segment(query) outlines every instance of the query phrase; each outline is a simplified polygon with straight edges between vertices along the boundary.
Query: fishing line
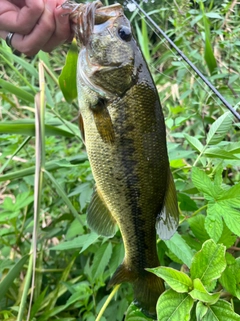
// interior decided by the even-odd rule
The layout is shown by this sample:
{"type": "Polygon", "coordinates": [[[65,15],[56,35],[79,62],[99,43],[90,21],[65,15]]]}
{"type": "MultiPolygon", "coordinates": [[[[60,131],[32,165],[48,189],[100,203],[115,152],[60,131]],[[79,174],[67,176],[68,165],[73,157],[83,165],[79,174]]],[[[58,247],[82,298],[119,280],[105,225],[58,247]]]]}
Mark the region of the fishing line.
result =
{"type": "Polygon", "coordinates": [[[240,122],[240,115],[231,105],[219,92],[211,83],[198,69],[183,53],[175,44],[166,34],[154,21],[140,6],[135,0],[127,0],[129,4],[130,3],[134,4],[139,10],[158,31],[168,42],[176,51],[181,57],[195,72],[211,90],[231,112],[240,122]]]}
{"type": "MultiPolygon", "coordinates": [[[[207,90],[208,86],[206,89],[200,79],[196,77],[185,61],[180,58],[177,58],[179,62],[181,62],[184,67],[191,75],[196,81],[201,88],[205,91],[208,96],[206,99],[207,100],[211,95],[212,99],[217,103],[215,104],[219,104],[217,100],[211,92],[207,90]]],[[[161,37],[156,31],[152,25],[146,20],[144,15],[142,16],[138,11],[139,16],[144,19],[144,20],[149,27],[156,35],[160,40],[163,46],[164,46],[172,53],[174,57],[178,57],[165,40],[166,39],[162,38],[161,37]]],[[[173,80],[176,78],[167,75],[163,72],[160,71],[155,67],[151,64],[151,67],[166,78],[173,80]]],[[[196,94],[200,102],[202,100],[200,97],[199,93],[196,92],[195,94],[196,94]]]]}
{"type": "MultiPolygon", "coordinates": [[[[201,81],[195,75],[192,71],[188,66],[186,62],[180,58],[177,58],[179,62],[181,62],[184,67],[191,75],[196,81],[199,85],[199,86],[203,88],[203,89],[208,95],[212,97],[212,99],[217,103],[215,104],[219,104],[217,100],[211,93],[211,92],[206,89],[201,81]]],[[[150,23],[146,20],[144,15],[142,16],[138,11],[138,13],[144,20],[149,27],[156,35],[161,41],[162,44],[172,53],[174,57],[178,57],[168,44],[156,31],[150,23]]],[[[151,64],[151,67],[156,70],[159,74],[163,75],[164,77],[169,79],[174,80],[174,77],[169,76],[165,74],[166,73],[160,71],[155,67],[151,64]]],[[[200,96],[197,92],[195,93],[199,99],[200,102],[201,100],[200,96]]]]}

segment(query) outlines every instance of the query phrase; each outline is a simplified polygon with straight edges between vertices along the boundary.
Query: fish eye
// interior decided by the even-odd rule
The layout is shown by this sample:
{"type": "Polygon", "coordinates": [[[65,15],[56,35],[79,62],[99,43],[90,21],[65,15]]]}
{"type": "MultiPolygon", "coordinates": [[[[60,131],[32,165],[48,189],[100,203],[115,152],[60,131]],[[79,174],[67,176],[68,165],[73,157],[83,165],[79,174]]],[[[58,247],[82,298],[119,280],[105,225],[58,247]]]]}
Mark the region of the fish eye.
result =
{"type": "Polygon", "coordinates": [[[118,30],[118,34],[122,40],[126,41],[130,41],[132,37],[131,29],[130,28],[125,26],[121,26],[118,30]]]}

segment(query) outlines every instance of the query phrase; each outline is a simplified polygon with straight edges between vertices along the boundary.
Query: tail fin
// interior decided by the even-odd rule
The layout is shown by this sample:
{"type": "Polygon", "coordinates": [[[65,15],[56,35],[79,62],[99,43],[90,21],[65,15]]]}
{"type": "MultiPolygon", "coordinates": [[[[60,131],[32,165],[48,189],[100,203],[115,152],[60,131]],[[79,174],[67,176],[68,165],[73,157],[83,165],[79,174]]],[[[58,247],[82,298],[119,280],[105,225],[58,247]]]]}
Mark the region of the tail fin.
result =
{"type": "Polygon", "coordinates": [[[119,284],[123,282],[129,282],[133,284],[134,296],[134,304],[138,306],[142,311],[145,315],[151,318],[156,319],[156,306],[159,296],[163,293],[165,289],[164,285],[163,280],[150,272],[144,270],[139,272],[132,270],[123,262],[118,268],[114,274],[111,280],[109,281],[108,288],[114,285],[119,284]]]}
{"type": "Polygon", "coordinates": [[[151,318],[155,319],[157,318],[156,311],[156,307],[157,301],[160,295],[164,292],[165,289],[164,285],[163,280],[158,277],[150,272],[145,271],[145,276],[142,276],[136,280],[133,284],[134,296],[134,302],[142,311],[145,315],[151,318]]]}

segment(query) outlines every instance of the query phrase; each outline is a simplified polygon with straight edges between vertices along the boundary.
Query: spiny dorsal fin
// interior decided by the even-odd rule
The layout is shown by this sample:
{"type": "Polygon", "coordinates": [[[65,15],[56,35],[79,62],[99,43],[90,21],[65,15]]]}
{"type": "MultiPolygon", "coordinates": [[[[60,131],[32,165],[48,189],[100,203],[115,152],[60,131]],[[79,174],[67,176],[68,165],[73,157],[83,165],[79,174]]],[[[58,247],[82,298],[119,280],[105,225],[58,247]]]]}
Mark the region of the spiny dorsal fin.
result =
{"type": "Polygon", "coordinates": [[[95,188],[87,211],[87,222],[90,228],[100,235],[110,237],[114,236],[116,232],[116,224],[114,219],[97,189],[98,188],[95,188]]]}
{"type": "Polygon", "coordinates": [[[161,239],[166,240],[171,238],[177,229],[179,221],[179,214],[177,198],[176,191],[171,171],[169,170],[168,181],[166,193],[165,198],[164,205],[161,212],[157,218],[156,225],[157,234],[158,234],[161,239]]]}

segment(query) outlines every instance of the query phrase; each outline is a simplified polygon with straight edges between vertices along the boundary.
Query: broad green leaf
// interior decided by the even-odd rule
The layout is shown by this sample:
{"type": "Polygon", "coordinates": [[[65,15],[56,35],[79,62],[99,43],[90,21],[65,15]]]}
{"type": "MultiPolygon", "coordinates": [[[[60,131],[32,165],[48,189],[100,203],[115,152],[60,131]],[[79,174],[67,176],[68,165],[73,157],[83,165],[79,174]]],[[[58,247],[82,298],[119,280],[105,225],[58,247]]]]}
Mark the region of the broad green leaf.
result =
{"type": "Polygon", "coordinates": [[[89,234],[85,234],[77,237],[70,241],[67,241],[59,244],[49,249],[51,250],[66,251],[66,250],[75,249],[81,249],[83,246],[85,249],[96,241],[99,236],[96,233],[92,232],[89,234]],[[86,248],[86,244],[88,245],[86,248]]]}
{"type": "Polygon", "coordinates": [[[198,215],[191,217],[188,220],[190,226],[192,231],[196,238],[202,242],[204,242],[209,239],[209,236],[205,228],[205,216],[201,214],[198,214],[198,215]]]}
{"type": "Polygon", "coordinates": [[[70,225],[68,229],[66,234],[65,239],[68,240],[72,239],[74,237],[84,234],[84,228],[82,224],[76,219],[74,219],[74,220],[70,225]]]}
{"type": "Polygon", "coordinates": [[[192,281],[188,275],[182,272],[181,272],[169,267],[156,267],[158,268],[147,269],[150,271],[157,275],[157,276],[161,278],[175,291],[180,293],[189,292],[193,285],[192,286],[192,281]]]}
{"type": "Polygon", "coordinates": [[[211,204],[209,203],[207,211],[207,216],[205,220],[205,226],[206,230],[211,238],[216,242],[219,240],[222,234],[223,230],[223,222],[222,218],[215,210],[215,206],[211,206],[211,204]]]}
{"type": "Polygon", "coordinates": [[[193,285],[194,289],[188,294],[195,300],[198,300],[211,305],[217,302],[220,296],[220,292],[216,293],[209,293],[206,289],[202,283],[200,279],[194,279],[193,281],[193,285]]]}
{"type": "Polygon", "coordinates": [[[222,274],[220,279],[219,280],[222,285],[228,292],[234,296],[238,297],[239,300],[240,298],[240,261],[235,259],[235,258],[228,253],[226,253],[226,260],[229,256],[231,260],[227,260],[227,263],[228,263],[226,268],[222,274]]]}
{"type": "Polygon", "coordinates": [[[213,204],[209,204],[208,209],[208,211],[212,211],[213,213],[215,210],[216,215],[221,215],[224,219],[225,222],[227,226],[231,231],[237,235],[240,235],[240,222],[239,218],[240,212],[239,208],[240,207],[236,208],[234,207],[239,205],[236,204],[240,203],[240,200],[236,199],[228,199],[226,200],[219,200],[213,204]]]}
{"type": "Polygon", "coordinates": [[[65,66],[63,68],[60,76],[59,77],[59,84],[65,99],[69,103],[71,103],[77,96],[77,85],[76,80],[78,55],[78,51],[77,44],[76,40],[74,39],[71,45],[67,54],[65,66]]]}
{"type": "Polygon", "coordinates": [[[191,262],[194,254],[194,251],[190,248],[182,237],[177,233],[176,232],[170,240],[163,241],[169,249],[183,262],[189,267],[191,266],[191,262]]]}
{"type": "Polygon", "coordinates": [[[196,211],[198,208],[195,201],[194,201],[186,194],[182,193],[178,193],[177,198],[178,196],[178,202],[180,202],[179,206],[182,211],[196,211]]]}
{"type": "Polygon", "coordinates": [[[189,134],[184,134],[184,136],[191,146],[199,152],[201,152],[203,150],[204,146],[202,144],[196,137],[188,135],[189,134]]]}
{"type": "Polygon", "coordinates": [[[222,300],[218,300],[214,305],[210,305],[208,308],[208,310],[207,314],[203,317],[201,321],[240,321],[240,316],[234,312],[231,305],[226,301],[222,300]]]}
{"type": "Polygon", "coordinates": [[[227,247],[225,248],[228,248],[232,246],[236,241],[237,237],[235,234],[234,236],[230,229],[226,226],[225,222],[223,220],[223,231],[221,236],[218,241],[219,244],[221,244],[221,243],[227,247]]]}
{"type": "Polygon", "coordinates": [[[202,321],[203,317],[205,316],[208,310],[208,307],[200,301],[198,301],[196,307],[196,313],[197,321],[202,321]]]}
{"type": "Polygon", "coordinates": [[[209,131],[207,135],[207,145],[215,145],[222,141],[223,139],[227,134],[232,126],[233,117],[231,113],[229,112],[230,111],[226,112],[215,121],[211,126],[209,131]]]}
{"type": "Polygon", "coordinates": [[[151,318],[149,318],[141,312],[141,310],[133,303],[132,302],[128,308],[125,319],[125,321],[153,321],[153,319],[151,318]]]}
{"type": "Polygon", "coordinates": [[[205,172],[196,167],[193,167],[192,170],[192,180],[194,184],[198,189],[200,191],[210,196],[211,197],[210,199],[216,196],[217,197],[222,191],[222,189],[218,186],[214,186],[214,184],[205,172]]]}
{"type": "Polygon", "coordinates": [[[207,287],[211,285],[212,281],[220,277],[222,273],[226,267],[225,252],[226,249],[224,245],[216,244],[211,240],[207,240],[203,245],[201,251],[197,252],[194,256],[192,261],[191,270],[190,269],[192,279],[196,279],[198,278],[202,281],[203,285],[207,287]]]}
{"type": "Polygon", "coordinates": [[[186,293],[177,293],[171,289],[166,291],[160,296],[160,297],[157,304],[157,312],[158,320],[161,321],[188,321],[190,320],[191,312],[192,306],[193,308],[194,300],[186,293]]]}
{"type": "Polygon", "coordinates": [[[235,156],[235,152],[225,150],[224,147],[216,147],[212,148],[208,148],[204,151],[203,155],[209,158],[214,158],[228,160],[226,159],[232,160],[236,160],[240,159],[236,154],[235,156]]]}
{"type": "Polygon", "coordinates": [[[92,274],[94,278],[94,280],[96,280],[101,276],[102,276],[105,269],[108,264],[112,254],[112,243],[110,242],[103,244],[95,254],[92,267],[92,274]]]}
{"type": "Polygon", "coordinates": [[[236,205],[238,207],[240,203],[240,183],[237,184],[233,186],[229,189],[224,191],[220,198],[221,199],[225,200],[228,199],[230,199],[234,206],[234,202],[236,205]],[[236,199],[235,203],[234,200],[232,199],[236,199]],[[236,202],[237,201],[237,204],[236,202]]]}
{"type": "Polygon", "coordinates": [[[6,293],[10,287],[13,283],[15,279],[20,273],[21,272],[24,265],[27,261],[29,257],[29,255],[26,255],[22,257],[10,270],[0,283],[0,301],[3,300],[6,293]]]}

